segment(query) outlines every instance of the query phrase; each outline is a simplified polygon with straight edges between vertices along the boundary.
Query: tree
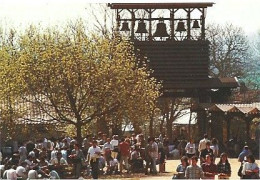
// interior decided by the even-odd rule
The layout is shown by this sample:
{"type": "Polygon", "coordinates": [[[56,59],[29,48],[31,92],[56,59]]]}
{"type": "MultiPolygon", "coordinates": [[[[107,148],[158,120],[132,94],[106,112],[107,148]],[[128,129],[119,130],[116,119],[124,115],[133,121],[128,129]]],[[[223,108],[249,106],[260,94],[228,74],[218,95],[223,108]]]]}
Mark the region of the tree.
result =
{"type": "MultiPolygon", "coordinates": [[[[164,99],[160,99],[160,104],[159,106],[161,110],[162,115],[161,124],[161,130],[165,121],[166,133],[167,137],[168,137],[170,142],[174,141],[173,140],[173,123],[176,119],[181,117],[186,114],[185,113],[184,110],[190,108],[190,103],[184,98],[162,98],[164,99]]],[[[161,132],[163,131],[162,129],[161,132]]]]}
{"type": "Polygon", "coordinates": [[[231,24],[227,24],[223,26],[217,25],[211,25],[208,27],[207,38],[210,42],[210,74],[215,77],[230,77],[243,76],[245,73],[245,66],[247,65],[249,56],[248,51],[249,46],[245,35],[241,28],[235,26],[231,24]]]}
{"type": "Polygon", "coordinates": [[[81,142],[82,127],[86,124],[95,121],[99,118],[106,116],[108,121],[121,117],[127,117],[133,121],[138,120],[145,120],[149,118],[150,109],[154,106],[155,100],[159,95],[159,91],[160,85],[156,83],[155,79],[150,78],[150,74],[146,67],[137,67],[136,63],[138,60],[134,53],[134,49],[130,43],[124,40],[101,38],[92,34],[91,38],[86,35],[83,23],[78,23],[75,27],[68,26],[62,31],[54,30],[50,29],[42,31],[34,27],[27,29],[25,33],[21,35],[17,41],[18,47],[15,51],[18,56],[14,58],[16,68],[5,66],[16,78],[7,78],[8,83],[19,85],[19,87],[10,90],[15,91],[19,89],[21,98],[36,107],[48,117],[44,120],[55,120],[62,124],[71,124],[75,126],[77,131],[77,139],[81,142]]]}
{"type": "MultiPolygon", "coordinates": [[[[246,77],[244,79],[245,82],[248,87],[255,90],[259,90],[260,86],[260,48],[260,31],[250,39],[250,55],[251,53],[250,63],[247,69],[246,77]]],[[[259,96],[259,93],[258,94],[259,96]]]]}

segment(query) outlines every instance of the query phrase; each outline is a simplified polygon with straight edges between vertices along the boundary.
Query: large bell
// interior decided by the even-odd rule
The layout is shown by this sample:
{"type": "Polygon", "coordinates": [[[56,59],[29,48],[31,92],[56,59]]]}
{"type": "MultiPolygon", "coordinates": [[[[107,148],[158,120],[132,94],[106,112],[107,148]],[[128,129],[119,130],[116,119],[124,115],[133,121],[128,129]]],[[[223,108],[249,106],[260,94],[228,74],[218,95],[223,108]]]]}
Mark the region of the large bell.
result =
{"type": "Polygon", "coordinates": [[[138,24],[138,29],[137,27],[136,33],[148,33],[147,29],[146,28],[146,24],[142,21],[141,20],[138,24]]]}
{"type": "Polygon", "coordinates": [[[157,24],[157,28],[153,36],[156,37],[168,37],[169,35],[167,32],[166,28],[166,24],[162,22],[160,22],[157,24]]]}
{"type": "Polygon", "coordinates": [[[198,20],[195,20],[193,23],[193,24],[192,28],[196,28],[194,29],[199,28],[200,28],[198,20]]]}
{"type": "Polygon", "coordinates": [[[128,21],[127,23],[126,21],[122,23],[122,27],[120,31],[130,31],[129,27],[128,26],[128,21]]]}
{"type": "Polygon", "coordinates": [[[180,21],[179,20],[176,31],[180,32],[185,31],[186,31],[184,24],[184,22],[180,21]]]}

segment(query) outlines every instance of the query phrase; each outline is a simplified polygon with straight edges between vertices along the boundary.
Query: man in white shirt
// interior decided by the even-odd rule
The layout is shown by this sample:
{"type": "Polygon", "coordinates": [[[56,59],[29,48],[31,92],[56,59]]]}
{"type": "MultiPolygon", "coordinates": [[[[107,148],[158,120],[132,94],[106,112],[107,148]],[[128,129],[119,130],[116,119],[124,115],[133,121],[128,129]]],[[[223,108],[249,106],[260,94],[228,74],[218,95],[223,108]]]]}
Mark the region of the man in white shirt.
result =
{"type": "Polygon", "coordinates": [[[98,174],[99,170],[98,166],[99,158],[100,153],[101,155],[101,151],[100,147],[97,146],[97,141],[95,140],[93,140],[92,145],[89,149],[88,152],[88,162],[90,162],[90,166],[92,167],[92,178],[94,179],[98,179],[98,174]]]}
{"type": "Polygon", "coordinates": [[[211,141],[208,140],[208,135],[206,134],[204,134],[204,137],[201,141],[200,139],[198,150],[201,154],[201,151],[205,149],[206,149],[206,143],[211,141]]]}
{"type": "Polygon", "coordinates": [[[112,150],[111,154],[112,158],[116,158],[117,157],[119,144],[118,135],[113,135],[113,138],[110,143],[111,143],[112,147],[113,147],[112,150]]]}

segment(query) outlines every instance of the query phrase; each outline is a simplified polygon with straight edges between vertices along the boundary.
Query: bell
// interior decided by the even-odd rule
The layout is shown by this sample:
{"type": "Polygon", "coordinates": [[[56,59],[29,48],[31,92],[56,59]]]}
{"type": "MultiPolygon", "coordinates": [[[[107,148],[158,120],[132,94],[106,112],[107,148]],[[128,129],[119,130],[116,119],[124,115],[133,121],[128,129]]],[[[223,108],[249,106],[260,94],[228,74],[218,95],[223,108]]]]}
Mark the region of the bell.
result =
{"type": "Polygon", "coordinates": [[[128,22],[124,21],[122,24],[122,27],[120,31],[130,31],[129,27],[128,26],[128,22]]]}
{"type": "Polygon", "coordinates": [[[162,22],[160,22],[157,24],[157,28],[153,36],[156,37],[168,37],[169,35],[167,32],[166,28],[166,24],[162,22]]]}
{"type": "Polygon", "coordinates": [[[192,28],[200,28],[198,20],[195,20],[193,24],[192,28]]]}
{"type": "Polygon", "coordinates": [[[146,24],[142,21],[141,20],[138,24],[138,29],[137,27],[136,33],[148,33],[147,29],[146,28],[146,24]]]}
{"type": "Polygon", "coordinates": [[[185,31],[186,31],[185,27],[184,26],[184,22],[180,21],[179,20],[176,31],[180,32],[185,31]]]}

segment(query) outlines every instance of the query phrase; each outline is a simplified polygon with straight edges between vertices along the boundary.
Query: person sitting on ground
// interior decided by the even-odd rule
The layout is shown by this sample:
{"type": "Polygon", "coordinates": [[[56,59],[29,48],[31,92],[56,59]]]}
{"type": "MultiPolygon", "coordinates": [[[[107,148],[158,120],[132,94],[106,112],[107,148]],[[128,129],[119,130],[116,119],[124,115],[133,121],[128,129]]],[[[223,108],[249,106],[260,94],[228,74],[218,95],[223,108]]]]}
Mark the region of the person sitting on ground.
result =
{"type": "Polygon", "coordinates": [[[205,163],[202,164],[202,169],[204,173],[204,177],[207,179],[214,179],[216,174],[218,173],[218,169],[216,164],[213,163],[212,158],[209,154],[206,155],[206,159],[205,163]]]}
{"type": "Polygon", "coordinates": [[[220,156],[220,160],[217,165],[218,169],[218,179],[228,179],[231,175],[231,167],[227,157],[227,154],[226,153],[222,153],[220,156]]]}
{"type": "Polygon", "coordinates": [[[119,164],[117,159],[116,158],[112,158],[112,156],[111,156],[107,158],[109,159],[108,160],[109,164],[107,168],[107,174],[118,174],[119,170],[118,172],[118,164],[119,164]]]}
{"type": "Polygon", "coordinates": [[[27,163],[26,162],[22,162],[21,165],[16,168],[16,173],[18,178],[23,180],[27,179],[27,170],[26,172],[27,167],[27,163]]]}
{"type": "Polygon", "coordinates": [[[39,173],[38,175],[37,168],[39,167],[34,167],[33,169],[29,170],[28,175],[28,180],[33,179],[38,179],[39,177],[39,173]]]}
{"type": "Polygon", "coordinates": [[[51,165],[49,167],[49,178],[52,179],[60,179],[59,173],[55,170],[55,166],[51,165]]]}
{"type": "Polygon", "coordinates": [[[244,163],[242,171],[243,179],[259,179],[259,168],[257,163],[255,163],[255,159],[253,155],[248,155],[246,158],[247,162],[244,163]]]}
{"type": "Polygon", "coordinates": [[[131,165],[131,169],[133,173],[140,171],[138,170],[143,170],[143,159],[141,158],[140,149],[138,145],[136,145],[135,144],[134,149],[131,153],[130,161],[131,165]]]}
{"type": "Polygon", "coordinates": [[[50,163],[52,165],[61,166],[68,165],[67,161],[63,158],[61,152],[60,151],[58,152],[57,153],[56,157],[51,160],[50,163]]]}
{"type": "Polygon", "coordinates": [[[99,173],[99,174],[103,174],[104,172],[104,170],[106,162],[105,158],[104,158],[103,154],[100,154],[98,163],[99,173]]]}
{"type": "Polygon", "coordinates": [[[61,153],[59,150],[57,153],[57,157],[51,160],[50,164],[53,165],[53,168],[54,166],[57,172],[61,177],[62,178],[64,178],[65,168],[67,165],[68,167],[68,162],[63,158],[61,153]]]}
{"type": "Polygon", "coordinates": [[[17,178],[16,169],[15,171],[16,167],[17,166],[13,165],[8,167],[10,167],[10,168],[6,170],[5,171],[3,175],[3,179],[14,180],[18,179],[17,178]]]}
{"type": "Polygon", "coordinates": [[[192,164],[187,167],[185,173],[185,178],[188,179],[200,179],[201,177],[201,180],[204,176],[203,172],[201,167],[197,165],[198,159],[198,157],[197,156],[193,156],[192,159],[192,164]]]}
{"type": "Polygon", "coordinates": [[[33,160],[33,157],[29,155],[25,161],[27,164],[29,169],[33,169],[36,165],[33,160]]]}
{"type": "Polygon", "coordinates": [[[189,165],[188,161],[188,157],[184,156],[181,158],[181,164],[178,165],[176,171],[176,175],[175,173],[172,179],[185,179],[185,173],[186,169],[189,165]]]}

